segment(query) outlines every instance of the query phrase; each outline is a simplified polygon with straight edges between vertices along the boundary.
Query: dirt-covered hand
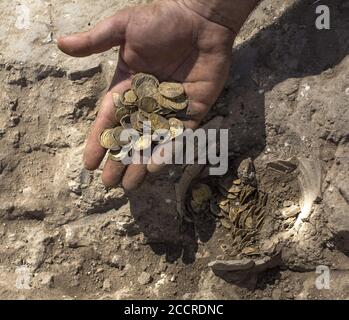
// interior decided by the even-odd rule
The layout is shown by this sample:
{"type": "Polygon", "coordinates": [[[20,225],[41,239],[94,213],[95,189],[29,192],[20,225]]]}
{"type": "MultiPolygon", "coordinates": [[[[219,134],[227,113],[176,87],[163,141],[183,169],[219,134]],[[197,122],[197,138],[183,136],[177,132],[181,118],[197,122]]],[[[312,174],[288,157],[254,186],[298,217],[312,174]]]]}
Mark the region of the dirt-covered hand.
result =
{"type": "MultiPolygon", "coordinates": [[[[120,46],[120,51],[118,64],[112,84],[102,103],[96,120],[90,133],[84,153],[84,164],[87,169],[94,170],[98,168],[106,153],[105,149],[100,146],[99,137],[102,131],[115,125],[115,109],[112,97],[113,92],[122,92],[130,87],[132,75],[138,72],[152,73],[162,81],[175,81],[183,83],[190,102],[188,113],[191,119],[186,122],[186,126],[190,128],[196,128],[218,97],[228,76],[231,58],[231,49],[235,34],[228,28],[206,19],[179,1],[171,0],[162,0],[151,4],[122,10],[115,15],[98,24],[95,28],[87,32],[58,39],[58,46],[64,52],[72,56],[81,57],[103,52],[115,46],[120,46]]],[[[147,173],[147,166],[132,164],[127,167],[120,163],[108,160],[105,165],[102,178],[105,185],[109,187],[118,185],[121,181],[125,189],[130,190],[139,186],[143,181],[147,173]]]]}

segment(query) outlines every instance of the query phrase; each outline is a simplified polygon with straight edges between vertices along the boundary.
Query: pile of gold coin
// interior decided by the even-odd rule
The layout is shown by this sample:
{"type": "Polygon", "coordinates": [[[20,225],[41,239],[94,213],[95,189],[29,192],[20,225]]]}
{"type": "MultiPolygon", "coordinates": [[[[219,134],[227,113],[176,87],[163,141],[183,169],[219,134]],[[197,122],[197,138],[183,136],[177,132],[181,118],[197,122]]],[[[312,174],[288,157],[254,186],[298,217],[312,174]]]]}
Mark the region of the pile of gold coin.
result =
{"type": "Polygon", "coordinates": [[[128,155],[131,150],[140,151],[148,149],[157,144],[165,143],[174,139],[184,132],[184,126],[182,121],[177,118],[177,114],[188,107],[189,102],[182,84],[171,82],[166,82],[160,83],[158,79],[153,75],[142,73],[138,73],[132,78],[131,88],[121,94],[113,93],[113,99],[116,110],[115,116],[117,127],[105,130],[100,137],[100,142],[101,146],[110,151],[109,158],[116,161],[121,161],[128,155]],[[137,141],[132,141],[131,137],[125,139],[122,135],[124,129],[135,129],[140,135],[137,141]],[[144,128],[148,128],[147,133],[145,133],[144,128]]]}
{"type": "Polygon", "coordinates": [[[210,182],[208,184],[200,183],[193,186],[191,194],[188,198],[186,203],[187,211],[191,216],[208,213],[219,219],[222,226],[232,234],[234,240],[234,244],[239,251],[247,256],[256,254],[258,250],[255,245],[256,241],[256,237],[264,220],[265,214],[264,208],[267,202],[267,194],[260,192],[251,180],[246,179],[242,176],[240,177],[229,174],[225,176],[210,182]]]}

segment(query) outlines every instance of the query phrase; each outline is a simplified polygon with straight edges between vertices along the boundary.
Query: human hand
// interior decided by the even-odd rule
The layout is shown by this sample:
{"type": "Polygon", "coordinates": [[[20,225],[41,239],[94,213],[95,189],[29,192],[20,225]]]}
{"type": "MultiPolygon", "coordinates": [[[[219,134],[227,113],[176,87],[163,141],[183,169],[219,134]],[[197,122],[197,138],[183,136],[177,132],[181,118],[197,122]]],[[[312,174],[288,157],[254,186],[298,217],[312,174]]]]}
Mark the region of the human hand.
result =
{"type": "MultiPolygon", "coordinates": [[[[100,146],[99,136],[105,129],[115,126],[115,109],[112,97],[112,93],[116,92],[121,93],[130,87],[132,75],[138,72],[143,72],[153,74],[161,81],[173,81],[183,83],[185,90],[190,102],[188,113],[190,120],[185,122],[185,127],[195,129],[215,102],[223,88],[229,72],[231,57],[231,49],[235,35],[233,31],[219,24],[206,19],[179,1],[173,0],[161,0],[148,5],[124,9],[99,24],[89,32],[63,37],[58,40],[58,47],[67,54],[77,57],[82,57],[106,51],[115,46],[120,46],[119,60],[115,74],[108,92],[103,100],[96,120],[90,132],[84,154],[84,163],[87,170],[97,170],[107,151],[100,146]]],[[[107,187],[115,187],[122,181],[123,187],[127,190],[135,189],[142,183],[148,171],[147,165],[133,164],[127,166],[111,160],[107,160],[103,171],[102,180],[107,187]]],[[[155,171],[153,165],[151,171],[155,171]]]]}

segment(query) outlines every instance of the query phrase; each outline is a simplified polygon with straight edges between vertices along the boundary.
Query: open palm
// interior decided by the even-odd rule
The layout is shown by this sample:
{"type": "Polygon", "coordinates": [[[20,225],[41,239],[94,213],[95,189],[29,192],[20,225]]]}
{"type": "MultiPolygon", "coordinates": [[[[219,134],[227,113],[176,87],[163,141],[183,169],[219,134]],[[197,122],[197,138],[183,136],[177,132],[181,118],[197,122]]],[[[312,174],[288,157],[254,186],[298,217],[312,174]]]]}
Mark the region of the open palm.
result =
{"type": "MultiPolygon", "coordinates": [[[[91,31],[58,39],[58,46],[64,52],[72,56],[81,57],[106,51],[115,46],[120,46],[120,51],[117,69],[109,90],[103,101],[95,123],[88,138],[84,156],[85,167],[90,170],[96,170],[105,156],[106,150],[99,145],[99,136],[102,131],[115,125],[115,109],[112,98],[112,92],[122,92],[130,87],[132,75],[138,72],[152,73],[162,81],[177,81],[183,83],[190,102],[188,113],[190,119],[185,123],[188,128],[197,128],[207,112],[217,99],[223,87],[229,72],[231,50],[234,34],[229,29],[204,18],[180,3],[172,0],[163,0],[148,5],[125,9],[113,16],[100,23],[91,31]]],[[[102,178],[105,185],[109,187],[118,185],[121,181],[125,189],[130,190],[140,186],[147,173],[147,166],[132,164],[127,167],[120,163],[108,159],[105,165],[102,178]]]]}

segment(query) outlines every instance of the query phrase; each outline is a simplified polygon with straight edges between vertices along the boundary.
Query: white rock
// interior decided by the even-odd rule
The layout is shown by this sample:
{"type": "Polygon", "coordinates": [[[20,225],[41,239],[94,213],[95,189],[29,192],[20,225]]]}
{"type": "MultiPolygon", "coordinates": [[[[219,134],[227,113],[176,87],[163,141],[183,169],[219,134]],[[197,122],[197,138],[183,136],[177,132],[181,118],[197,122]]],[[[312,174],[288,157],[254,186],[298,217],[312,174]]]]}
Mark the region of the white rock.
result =
{"type": "Polygon", "coordinates": [[[125,266],[125,264],[121,256],[119,255],[114,255],[110,261],[110,265],[119,269],[123,269],[125,266]]]}
{"type": "Polygon", "coordinates": [[[301,211],[299,206],[297,205],[292,205],[290,206],[285,208],[281,210],[281,213],[284,218],[289,218],[297,216],[300,212],[301,211]]]}

